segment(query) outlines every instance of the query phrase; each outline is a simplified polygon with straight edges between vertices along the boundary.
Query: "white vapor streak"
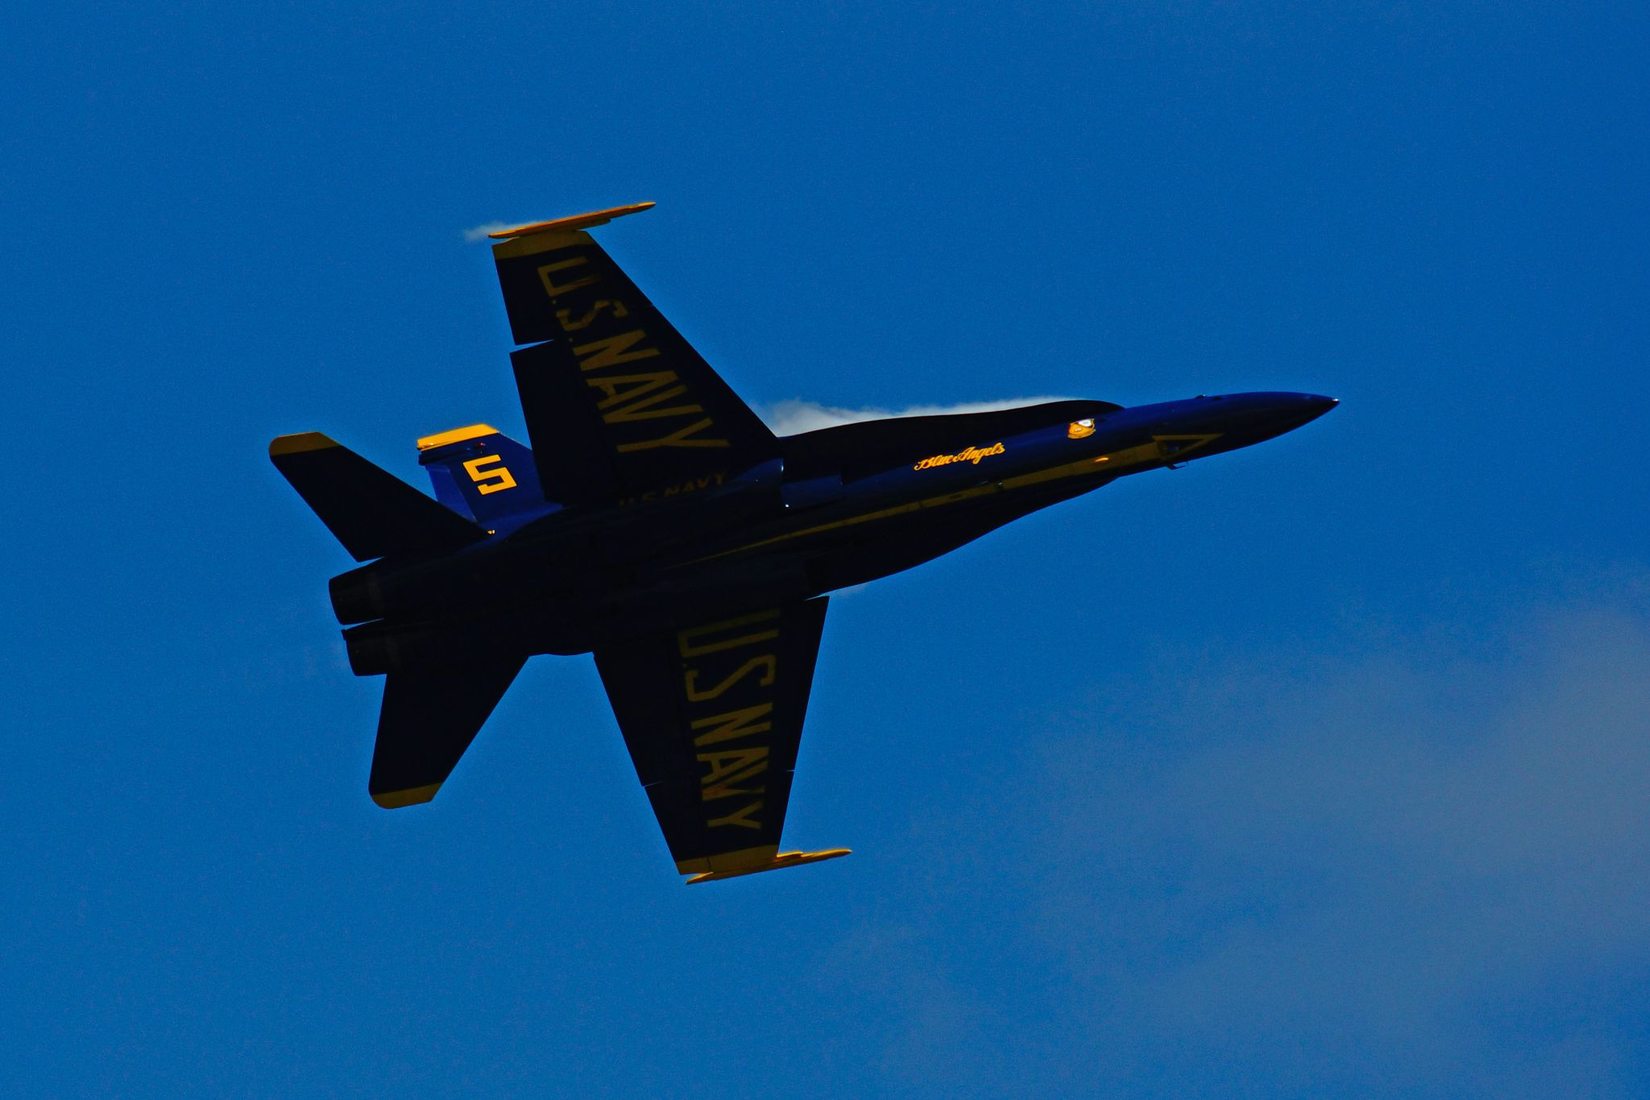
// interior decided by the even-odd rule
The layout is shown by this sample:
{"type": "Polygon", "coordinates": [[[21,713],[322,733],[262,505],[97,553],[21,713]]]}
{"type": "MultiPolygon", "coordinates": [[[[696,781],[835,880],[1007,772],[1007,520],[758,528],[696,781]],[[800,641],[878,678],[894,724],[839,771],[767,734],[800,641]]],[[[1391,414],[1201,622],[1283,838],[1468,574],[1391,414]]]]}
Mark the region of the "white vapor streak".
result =
{"type": "Polygon", "coordinates": [[[496,221],[491,221],[464,230],[463,235],[466,242],[476,242],[486,240],[489,234],[508,228],[521,223],[515,223],[496,221]]]}
{"type": "Polygon", "coordinates": [[[786,436],[828,427],[884,418],[996,411],[1028,405],[1071,399],[1057,396],[1029,396],[1025,397],[948,405],[919,405],[900,409],[835,407],[796,399],[779,401],[761,411],[762,418],[777,435],[786,436]]]}

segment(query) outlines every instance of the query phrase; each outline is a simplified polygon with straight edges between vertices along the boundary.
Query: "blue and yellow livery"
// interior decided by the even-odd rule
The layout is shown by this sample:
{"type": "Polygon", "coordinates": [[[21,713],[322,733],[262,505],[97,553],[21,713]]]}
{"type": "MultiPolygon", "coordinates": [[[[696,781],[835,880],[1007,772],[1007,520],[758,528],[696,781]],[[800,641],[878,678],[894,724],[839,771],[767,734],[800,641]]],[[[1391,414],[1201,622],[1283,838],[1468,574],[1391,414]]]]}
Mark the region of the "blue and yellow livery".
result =
{"type": "Polygon", "coordinates": [[[434,486],[434,500],[318,432],[281,436],[270,445],[271,460],[361,566],[333,578],[329,590],[354,672],[386,677],[368,793],[387,809],[431,801],[529,655],[593,653],[628,749],[679,872],[698,883],[835,858],[848,850],[778,851],[829,592],[907,569],[958,547],[1020,516],[1128,476],[1251,445],[1303,425],[1334,406],[1333,399],[1301,393],[1243,393],[1125,408],[1101,401],[1061,401],[991,412],[890,418],[777,438],[651,304],[586,230],[653,205],[644,203],[504,230],[492,250],[516,348],[511,355],[529,441],[526,446],[481,423],[419,438],[418,455],[434,486]]]}

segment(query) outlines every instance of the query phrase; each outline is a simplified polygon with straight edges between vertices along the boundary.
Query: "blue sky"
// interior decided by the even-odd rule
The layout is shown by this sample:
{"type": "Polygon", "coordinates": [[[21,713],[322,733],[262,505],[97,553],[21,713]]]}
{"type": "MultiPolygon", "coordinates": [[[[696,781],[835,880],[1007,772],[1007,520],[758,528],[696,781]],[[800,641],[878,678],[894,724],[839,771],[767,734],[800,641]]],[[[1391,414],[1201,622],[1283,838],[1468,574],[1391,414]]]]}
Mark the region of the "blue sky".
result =
{"type": "Polygon", "coordinates": [[[951,8],[535,5],[124,9],[68,4],[8,16],[0,42],[0,280],[12,480],[4,499],[6,777],[0,788],[6,1094],[1167,1095],[1641,1096],[1650,1091],[1650,566],[1645,463],[1632,431],[1650,417],[1648,18],[1641,4],[1125,4],[951,8]],[[350,563],[264,457],[273,434],[321,429],[419,485],[414,437],[482,419],[521,435],[491,261],[465,230],[651,198],[659,208],[601,231],[612,253],[746,398],[774,418],[805,404],[880,410],[1062,394],[1131,403],[1254,388],[1336,394],[1334,414],[1265,447],[1127,481],[1021,522],[941,561],[832,601],[786,840],[857,850],[837,863],[688,890],[678,885],[588,658],[533,660],[435,804],[386,814],[364,795],[378,685],[348,675],[323,583],[350,563]]]}

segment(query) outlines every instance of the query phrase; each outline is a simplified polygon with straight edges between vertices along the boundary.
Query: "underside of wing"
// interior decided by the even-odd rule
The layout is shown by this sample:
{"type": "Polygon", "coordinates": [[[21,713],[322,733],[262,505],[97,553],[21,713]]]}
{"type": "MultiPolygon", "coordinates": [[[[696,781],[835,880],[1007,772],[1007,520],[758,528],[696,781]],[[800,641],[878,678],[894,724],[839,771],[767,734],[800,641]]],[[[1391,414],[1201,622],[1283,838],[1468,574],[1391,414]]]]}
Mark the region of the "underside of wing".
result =
{"type": "Polygon", "coordinates": [[[778,851],[827,602],[822,598],[659,632],[597,650],[596,661],[633,761],[680,873],[717,879],[828,858],[827,853],[783,853],[778,851]]]}
{"type": "Polygon", "coordinates": [[[514,339],[520,346],[512,360],[540,481],[547,497],[565,504],[605,504],[692,484],[718,484],[778,456],[778,441],[584,229],[651,203],[505,230],[493,252],[514,339]]]}

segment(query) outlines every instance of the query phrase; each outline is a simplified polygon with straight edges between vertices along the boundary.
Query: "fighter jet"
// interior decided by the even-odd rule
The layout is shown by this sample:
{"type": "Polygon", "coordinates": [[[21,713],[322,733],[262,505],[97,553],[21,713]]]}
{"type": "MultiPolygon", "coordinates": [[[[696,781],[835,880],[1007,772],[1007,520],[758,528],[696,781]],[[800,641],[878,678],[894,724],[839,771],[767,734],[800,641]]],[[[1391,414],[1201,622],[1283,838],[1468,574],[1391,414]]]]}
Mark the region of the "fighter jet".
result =
{"type": "Polygon", "coordinates": [[[493,252],[515,348],[511,355],[529,446],[481,423],[419,438],[417,456],[433,482],[433,499],[318,432],[282,435],[269,444],[273,463],[360,566],[331,579],[329,592],[354,674],[386,677],[367,791],[380,807],[400,808],[432,800],[530,655],[592,653],[622,734],[679,873],[696,883],[828,859],[848,852],[778,850],[829,593],[914,567],[1026,514],[1128,477],[1259,443],[1318,418],[1337,403],[1329,397],[1283,391],[1206,396],[1126,408],[1099,400],[1066,400],[986,412],[897,417],[775,437],[590,236],[588,230],[654,205],[641,203],[498,231],[493,252]]]}

